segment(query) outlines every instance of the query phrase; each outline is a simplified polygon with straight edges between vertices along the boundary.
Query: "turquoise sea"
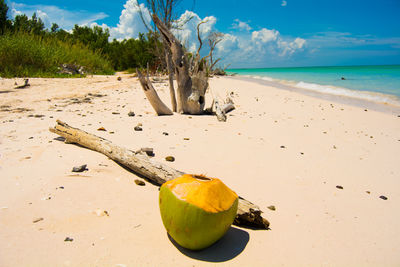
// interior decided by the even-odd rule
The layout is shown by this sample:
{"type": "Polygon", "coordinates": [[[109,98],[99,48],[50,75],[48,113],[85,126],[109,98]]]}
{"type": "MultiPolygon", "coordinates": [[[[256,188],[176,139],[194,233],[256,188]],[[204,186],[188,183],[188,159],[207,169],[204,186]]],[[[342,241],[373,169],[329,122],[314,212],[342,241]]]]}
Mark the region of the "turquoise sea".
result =
{"type": "Polygon", "coordinates": [[[343,66],[321,67],[272,68],[238,69],[230,69],[226,71],[230,74],[234,74],[276,82],[286,84],[303,89],[336,95],[340,95],[379,102],[393,103],[400,104],[400,65],[382,65],[378,66],[343,66]]]}

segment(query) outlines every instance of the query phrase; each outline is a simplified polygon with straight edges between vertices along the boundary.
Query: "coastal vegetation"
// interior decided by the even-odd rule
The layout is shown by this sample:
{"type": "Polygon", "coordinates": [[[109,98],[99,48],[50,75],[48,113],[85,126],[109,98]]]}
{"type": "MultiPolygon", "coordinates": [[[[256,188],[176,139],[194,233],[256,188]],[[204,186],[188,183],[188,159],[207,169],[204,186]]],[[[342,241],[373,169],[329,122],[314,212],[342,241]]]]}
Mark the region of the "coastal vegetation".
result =
{"type": "Polygon", "coordinates": [[[112,74],[114,71],[109,60],[108,60],[81,43],[75,43],[68,41],[62,41],[56,38],[48,37],[47,38],[22,32],[15,33],[6,33],[0,37],[0,60],[3,64],[0,64],[0,75],[4,77],[59,77],[68,75],[62,72],[62,64],[74,64],[80,66],[84,66],[84,70],[80,74],[88,73],[99,74],[112,74]]]}
{"type": "Polygon", "coordinates": [[[109,41],[109,31],[98,26],[92,27],[76,25],[70,32],[60,28],[54,22],[50,29],[45,28],[43,21],[35,14],[29,19],[25,14],[18,15],[12,20],[7,17],[8,7],[3,0],[0,0],[0,77],[61,77],[66,75],[62,70],[63,65],[73,65],[78,68],[83,67],[83,71],[78,76],[88,74],[110,74],[119,71],[146,67],[148,63],[153,69],[160,61],[154,52],[160,43],[155,34],[140,34],[137,39],[117,40],[109,41]]]}

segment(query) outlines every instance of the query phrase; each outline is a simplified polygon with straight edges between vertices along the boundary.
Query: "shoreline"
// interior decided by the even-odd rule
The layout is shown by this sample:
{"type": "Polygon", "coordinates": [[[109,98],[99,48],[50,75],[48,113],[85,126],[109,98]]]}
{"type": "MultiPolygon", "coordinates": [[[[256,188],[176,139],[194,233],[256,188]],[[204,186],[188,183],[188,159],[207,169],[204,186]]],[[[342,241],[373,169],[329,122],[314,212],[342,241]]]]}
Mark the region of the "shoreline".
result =
{"type": "MultiPolygon", "coordinates": [[[[300,93],[301,94],[341,104],[349,105],[381,112],[396,115],[400,115],[400,101],[397,101],[397,97],[393,95],[389,95],[379,94],[384,96],[396,98],[392,103],[381,102],[370,100],[344,95],[340,95],[328,93],[320,92],[320,91],[303,88],[290,84],[289,85],[289,81],[281,82],[271,77],[266,76],[264,77],[269,79],[267,80],[262,77],[253,77],[246,75],[235,74],[231,76],[226,76],[231,78],[250,82],[272,87],[283,90],[300,93]]],[[[352,89],[343,88],[350,91],[360,92],[352,89]]],[[[376,93],[374,92],[365,92],[368,93],[376,93]]]]}

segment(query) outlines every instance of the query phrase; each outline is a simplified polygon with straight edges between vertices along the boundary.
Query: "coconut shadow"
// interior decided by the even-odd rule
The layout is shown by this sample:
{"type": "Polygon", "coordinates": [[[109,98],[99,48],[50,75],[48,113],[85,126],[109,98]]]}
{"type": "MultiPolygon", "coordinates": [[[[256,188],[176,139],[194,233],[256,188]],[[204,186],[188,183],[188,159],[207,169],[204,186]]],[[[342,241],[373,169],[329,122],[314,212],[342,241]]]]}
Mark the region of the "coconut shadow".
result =
{"type": "Polygon", "coordinates": [[[214,262],[222,262],[230,260],[234,258],[240,254],[245,248],[250,239],[249,235],[246,231],[239,229],[235,227],[230,227],[226,234],[218,241],[209,247],[205,249],[199,251],[195,251],[184,248],[175,242],[172,237],[168,234],[168,238],[181,253],[191,258],[203,261],[214,262]]]}

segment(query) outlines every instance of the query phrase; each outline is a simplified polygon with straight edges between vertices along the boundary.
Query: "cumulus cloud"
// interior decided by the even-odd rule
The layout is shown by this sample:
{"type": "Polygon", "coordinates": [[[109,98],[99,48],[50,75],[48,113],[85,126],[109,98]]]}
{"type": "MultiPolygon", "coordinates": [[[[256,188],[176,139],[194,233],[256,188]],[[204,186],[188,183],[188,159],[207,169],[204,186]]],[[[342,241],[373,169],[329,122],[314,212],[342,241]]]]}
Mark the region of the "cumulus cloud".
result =
{"type": "Polygon", "coordinates": [[[252,34],[252,38],[250,39],[256,43],[266,43],[276,41],[279,35],[279,32],[273,29],[274,30],[270,30],[268,29],[264,28],[259,31],[253,31],[252,34]]]}
{"type": "Polygon", "coordinates": [[[124,6],[124,10],[121,13],[117,27],[110,28],[110,32],[111,38],[119,39],[123,39],[134,38],[138,37],[139,33],[143,33],[147,32],[147,30],[140,15],[140,13],[142,10],[143,18],[149,26],[151,19],[149,11],[143,4],[138,5],[137,0],[128,0],[124,6]]]}
{"type": "Polygon", "coordinates": [[[200,26],[199,30],[200,36],[204,41],[208,37],[211,32],[215,31],[215,26],[217,19],[213,16],[209,16],[202,19],[196,14],[191,11],[186,11],[177,21],[173,26],[173,34],[185,45],[188,50],[192,52],[196,51],[199,45],[197,35],[197,26],[200,22],[204,22],[200,26]]]}
{"type": "MultiPolygon", "coordinates": [[[[239,20],[235,20],[232,28],[240,31],[233,32],[224,34],[221,41],[217,46],[215,52],[215,58],[222,58],[222,64],[243,65],[243,63],[257,63],[261,64],[269,60],[273,59],[277,62],[285,60],[298,52],[303,51],[306,45],[306,40],[298,37],[294,38],[283,36],[278,30],[265,28],[258,30],[251,31],[251,26],[239,20]]],[[[179,19],[175,25],[174,33],[191,52],[196,51],[198,46],[197,33],[197,26],[201,21],[205,22],[200,27],[200,35],[203,40],[203,45],[204,53],[208,53],[208,48],[204,41],[211,32],[217,31],[216,25],[217,19],[213,16],[201,18],[196,14],[190,11],[186,11],[179,19]],[[184,24],[181,22],[187,22],[184,24]]]]}
{"type": "Polygon", "coordinates": [[[235,19],[233,25],[232,23],[232,28],[235,29],[243,30],[248,31],[250,31],[252,29],[249,25],[248,23],[240,21],[239,19],[235,19]]]}
{"type": "Polygon", "coordinates": [[[301,49],[305,46],[306,40],[305,40],[301,38],[296,38],[296,39],[291,42],[290,42],[279,40],[277,44],[278,44],[278,47],[282,49],[281,50],[280,55],[282,56],[291,55],[297,51],[301,49]]]}
{"type": "Polygon", "coordinates": [[[306,40],[300,37],[294,38],[283,36],[278,30],[274,29],[263,28],[261,29],[239,34],[225,34],[223,40],[218,45],[216,49],[216,56],[227,60],[221,62],[230,63],[234,66],[257,65],[262,66],[268,65],[272,60],[276,63],[286,61],[292,57],[296,53],[303,51],[306,46],[306,40]]]}
{"type": "Polygon", "coordinates": [[[240,49],[240,44],[239,39],[237,36],[230,34],[224,34],[224,35],[221,41],[216,48],[220,55],[221,54],[228,54],[232,52],[233,51],[240,49]]]}

